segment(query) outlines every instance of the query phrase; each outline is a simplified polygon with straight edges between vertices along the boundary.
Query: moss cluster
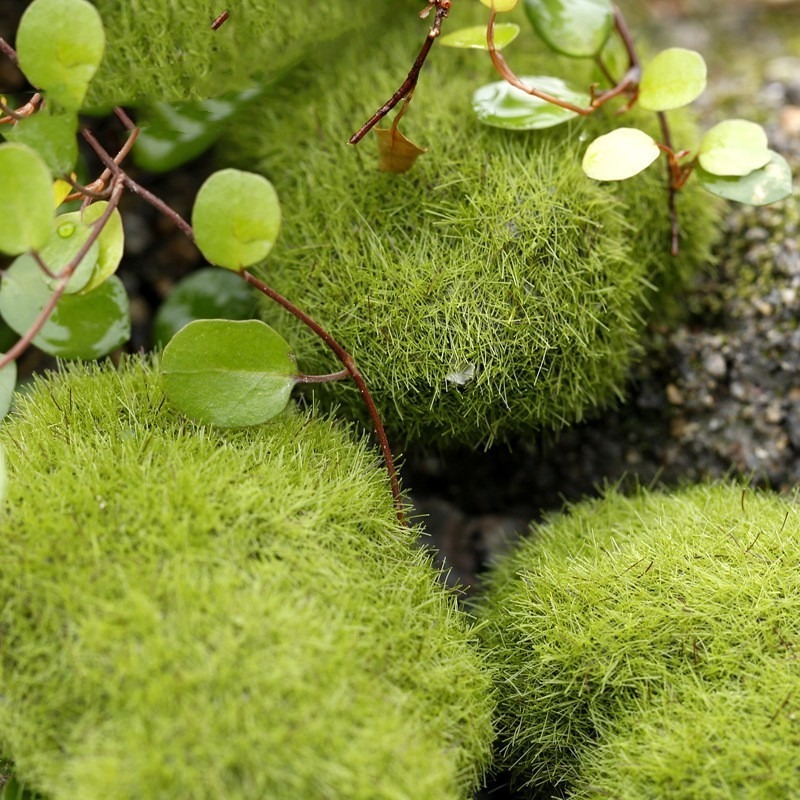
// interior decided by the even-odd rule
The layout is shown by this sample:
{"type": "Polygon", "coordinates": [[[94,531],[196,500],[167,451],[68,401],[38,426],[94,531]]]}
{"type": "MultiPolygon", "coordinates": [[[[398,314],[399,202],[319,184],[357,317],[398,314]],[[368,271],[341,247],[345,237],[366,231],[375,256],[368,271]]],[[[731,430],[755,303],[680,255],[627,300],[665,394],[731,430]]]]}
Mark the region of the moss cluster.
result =
{"type": "MultiPolygon", "coordinates": [[[[619,123],[599,116],[546,131],[518,133],[487,128],[477,121],[469,105],[473,89],[496,78],[485,54],[439,48],[431,55],[402,128],[414,142],[432,149],[404,176],[379,173],[373,140],[352,148],[346,139],[396,87],[409,66],[427,28],[398,14],[398,22],[381,37],[372,32],[324,56],[295,80],[275,90],[231,130],[222,157],[265,172],[278,188],[286,220],[278,243],[264,269],[267,280],[326,325],[352,353],[368,379],[394,436],[483,443],[546,426],[560,427],[621,396],[627,372],[655,297],[654,286],[676,286],[706,258],[714,234],[715,204],[690,185],[679,201],[684,236],[682,254],[677,260],[668,255],[669,228],[664,170],[655,168],[620,186],[599,185],[584,176],[579,165],[585,139],[619,123]]],[[[325,372],[336,367],[323,347],[280,312],[270,308],[264,313],[295,345],[304,372],[325,372]]],[[[353,386],[319,390],[354,414],[361,414],[361,402],[353,386]]],[[[521,71],[560,72],[571,67],[549,56],[520,63],[521,71]]],[[[452,27],[486,17],[477,3],[474,18],[469,6],[454,8],[452,27]]],[[[513,46],[520,54],[538,45],[522,39],[513,46]]]]}
{"type": "Polygon", "coordinates": [[[440,585],[426,553],[413,545],[415,532],[396,523],[386,481],[372,451],[327,419],[292,411],[255,430],[226,432],[185,422],[165,405],[151,368],[134,362],[118,372],[87,366],[36,384],[0,432],[10,469],[8,495],[0,519],[4,552],[0,565],[1,680],[0,746],[16,763],[20,778],[52,798],[136,800],[155,797],[242,800],[257,798],[464,798],[475,786],[488,757],[492,735],[490,680],[454,596],[440,585]]]}
{"type": "Polygon", "coordinates": [[[271,0],[243,0],[231,7],[229,19],[215,32],[210,26],[225,6],[213,0],[93,0],[102,16],[108,39],[106,54],[100,70],[92,83],[88,104],[104,106],[144,100],[172,102],[195,98],[216,97],[228,91],[240,89],[254,81],[269,81],[279,76],[321,43],[375,22],[389,8],[397,5],[398,0],[370,0],[356,4],[351,0],[315,0],[312,10],[306,4],[271,0]]]}
{"type": "Polygon", "coordinates": [[[611,492],[601,500],[583,503],[536,529],[533,536],[496,567],[481,612],[487,622],[486,639],[497,663],[503,760],[527,783],[567,782],[576,798],[742,798],[793,797],[800,794],[800,736],[792,687],[800,688],[796,651],[800,643],[800,545],[795,506],[774,494],[747,494],[742,510],[742,488],[734,483],[692,487],[670,495],[644,492],[630,499],[611,492]]]}

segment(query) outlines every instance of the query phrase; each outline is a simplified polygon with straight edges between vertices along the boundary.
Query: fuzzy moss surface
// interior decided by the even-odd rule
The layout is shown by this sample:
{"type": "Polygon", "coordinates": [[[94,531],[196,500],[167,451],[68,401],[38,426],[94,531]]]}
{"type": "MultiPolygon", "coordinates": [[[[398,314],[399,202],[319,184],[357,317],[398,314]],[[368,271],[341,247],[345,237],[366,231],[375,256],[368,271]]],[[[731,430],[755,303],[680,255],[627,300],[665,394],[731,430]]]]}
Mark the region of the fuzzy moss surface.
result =
{"type": "MultiPolygon", "coordinates": [[[[714,233],[715,203],[689,186],[679,202],[684,235],[682,254],[677,260],[668,255],[669,227],[664,170],[656,167],[628,183],[611,187],[588,180],[579,167],[585,139],[619,123],[602,117],[526,134],[481,126],[471,110],[470,97],[478,86],[497,79],[485,54],[435,48],[401,128],[417,144],[431,148],[406,175],[380,174],[372,138],[353,148],[346,139],[400,83],[427,29],[418,22],[410,29],[404,16],[381,37],[374,33],[324,56],[326,69],[313,69],[276,91],[231,129],[223,155],[242,167],[264,171],[277,187],[284,213],[283,232],[264,269],[265,279],[320,321],[347,347],[368,379],[393,436],[482,444],[544,427],[560,427],[622,397],[626,375],[660,285],[678,286],[706,258],[714,233]]],[[[264,313],[295,345],[302,370],[323,373],[337,367],[324,348],[282,312],[268,306],[264,313]]],[[[316,390],[363,418],[360,399],[353,386],[341,385],[316,390]]],[[[486,16],[476,4],[452,9],[451,29],[486,16]]],[[[563,66],[549,56],[529,59],[529,70],[559,72],[563,66]]],[[[524,54],[532,40],[522,38],[514,47],[524,54]]]]}
{"type": "Polygon", "coordinates": [[[490,680],[465,615],[438,579],[427,554],[413,544],[415,532],[396,523],[385,476],[376,465],[374,452],[328,419],[292,411],[257,429],[228,432],[183,421],[165,404],[152,367],[134,362],[115,372],[90,365],[36,384],[0,431],[10,470],[8,495],[0,520],[4,548],[0,569],[0,623],[2,627],[0,729],[1,751],[14,759],[20,778],[53,800],[85,800],[309,798],[466,798],[486,765],[492,736],[490,680]]]}
{"type": "MultiPolygon", "coordinates": [[[[627,763],[625,753],[652,746],[655,761],[676,744],[689,717],[702,715],[703,704],[712,705],[718,724],[757,705],[763,710],[749,722],[760,731],[765,708],[777,709],[780,678],[767,680],[770,700],[741,702],[736,710],[725,705],[725,692],[759,693],[764,682],[752,677],[778,661],[797,683],[800,668],[793,654],[800,645],[800,535],[796,503],[769,493],[747,494],[742,511],[742,487],[733,483],[691,487],[672,494],[644,492],[630,499],[611,492],[600,500],[579,504],[532,531],[533,536],[495,567],[479,614],[486,623],[486,641],[498,668],[499,734],[503,741],[503,759],[525,783],[558,782],[579,785],[583,763],[602,763],[607,785],[620,785],[608,777],[616,753],[632,785],[648,786],[648,770],[688,774],[694,762],[650,764],[634,779],[639,759],[627,763]],[[659,733],[661,722],[671,713],[670,696],[695,683],[702,688],[696,700],[687,700],[687,718],[679,716],[659,733]]],[[[753,785],[751,794],[660,794],[651,790],[609,797],[760,797],[761,787],[753,785]]],[[[797,741],[797,729],[783,723],[772,733],[788,747],[797,741]]],[[[794,770],[794,791],[781,797],[800,795],[800,772],[794,770]]],[[[696,731],[695,743],[711,730],[709,721],[696,731]]],[[[736,741],[730,741],[722,759],[732,758],[736,741]]],[[[709,754],[715,746],[709,739],[703,752],[709,754]]],[[[680,752],[692,759],[688,745],[680,752]]]]}
{"type": "Polygon", "coordinates": [[[102,17],[107,36],[106,53],[99,72],[92,82],[87,105],[110,106],[144,100],[174,102],[198,98],[217,97],[226,92],[243,89],[254,81],[266,82],[278,77],[321,44],[375,22],[387,9],[398,6],[399,0],[315,0],[311,9],[305,3],[276,0],[243,0],[231,7],[229,19],[215,32],[210,26],[225,7],[213,0],[93,0],[102,17]]]}
{"type": "Polygon", "coordinates": [[[778,662],[741,675],[721,686],[702,681],[685,681],[649,705],[635,708],[618,722],[615,733],[587,753],[583,761],[578,789],[570,794],[570,800],[594,800],[611,797],[621,800],[698,800],[788,800],[800,796],[800,675],[796,666],[778,662]]]}

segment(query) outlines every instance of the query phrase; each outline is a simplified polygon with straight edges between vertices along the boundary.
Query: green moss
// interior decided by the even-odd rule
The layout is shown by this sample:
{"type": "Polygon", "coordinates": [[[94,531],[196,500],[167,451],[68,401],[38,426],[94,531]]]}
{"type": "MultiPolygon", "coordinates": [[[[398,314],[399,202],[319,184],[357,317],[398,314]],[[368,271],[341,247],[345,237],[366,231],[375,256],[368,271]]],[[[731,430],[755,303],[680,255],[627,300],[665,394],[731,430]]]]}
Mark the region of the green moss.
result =
{"type": "MultiPolygon", "coordinates": [[[[346,139],[396,87],[408,68],[426,29],[418,20],[411,31],[404,20],[380,37],[354,41],[270,96],[232,129],[221,157],[265,172],[277,186],[284,211],[285,228],[265,268],[266,279],[328,327],[353,355],[367,377],[394,436],[483,443],[546,426],[560,427],[620,398],[652,303],[659,302],[654,286],[676,286],[706,258],[713,234],[714,204],[691,187],[680,200],[685,245],[679,260],[668,256],[669,227],[664,171],[657,168],[621,187],[602,186],[586,178],[579,167],[584,138],[605,129],[610,121],[600,118],[525,135],[482,127],[469,108],[474,88],[495,78],[485,55],[439,48],[432,53],[402,128],[413,141],[431,149],[407,175],[378,173],[374,142],[369,139],[354,149],[346,139]]],[[[268,309],[265,314],[295,345],[303,371],[324,372],[336,367],[325,349],[279,311],[268,309]]],[[[352,414],[364,416],[356,388],[343,385],[319,390],[352,414]]],[[[474,21],[467,6],[453,11],[452,25],[474,21]]],[[[547,55],[546,69],[560,73],[563,66],[547,55]]],[[[529,69],[544,69],[542,57],[529,59],[529,69]]],[[[524,54],[526,41],[513,46],[524,54]]]]}
{"type": "MultiPolygon", "coordinates": [[[[791,657],[800,642],[800,553],[796,512],[791,502],[769,493],[747,494],[742,511],[742,488],[734,483],[689,488],[671,495],[644,492],[630,499],[611,492],[601,500],[579,504],[534,530],[533,536],[494,569],[480,615],[487,621],[486,640],[497,663],[503,761],[531,784],[549,781],[581,785],[583,764],[594,765],[592,773],[603,772],[606,785],[619,786],[608,777],[617,755],[629,777],[635,774],[639,760],[624,761],[639,733],[641,751],[672,747],[692,716],[701,716],[704,702],[714,706],[717,723],[760,705],[761,711],[748,722],[757,732],[766,707],[773,713],[783,698],[776,698],[777,678],[751,678],[779,660],[797,683],[800,673],[791,657]],[[686,700],[688,717],[679,714],[658,734],[660,722],[671,715],[672,694],[691,696],[694,684],[700,687],[698,698],[686,700]],[[769,688],[761,705],[754,698],[729,708],[716,707],[729,692],[760,692],[763,685],[769,688]]],[[[679,795],[652,792],[647,770],[674,770],[677,776],[691,771],[691,763],[668,763],[646,766],[631,785],[650,788],[613,797],[720,797],[702,793],[679,795]]],[[[735,742],[727,743],[721,759],[732,758],[735,742]]],[[[783,796],[793,796],[800,791],[796,770],[794,791],[783,796]]],[[[704,723],[694,740],[712,729],[704,723]]],[[[726,798],[762,796],[732,793],[726,798]]]]}
{"type": "Polygon", "coordinates": [[[570,794],[570,800],[586,800],[612,797],[621,800],[661,799],[680,800],[772,800],[797,797],[800,790],[800,728],[797,715],[800,698],[800,676],[789,652],[785,654],[788,663],[772,664],[754,674],[746,673],[726,684],[711,687],[705,682],[683,682],[675,691],[662,694],[648,708],[637,708],[620,720],[616,731],[604,744],[590,751],[583,762],[578,790],[570,794]]]}
{"type": "Polygon", "coordinates": [[[261,428],[230,432],[196,425],[181,419],[165,405],[151,368],[132,362],[118,373],[97,367],[73,368],[66,375],[38,382],[0,432],[10,468],[8,496],[2,515],[3,558],[0,564],[1,679],[0,742],[26,782],[53,799],[215,798],[463,798],[474,787],[487,760],[491,736],[489,679],[465,618],[409,531],[396,523],[386,479],[370,450],[328,419],[291,411],[261,428]]]}
{"type": "Polygon", "coordinates": [[[303,3],[287,3],[280,0],[244,0],[231,7],[229,19],[216,31],[211,30],[211,24],[224,8],[224,4],[210,0],[93,0],[104,20],[108,41],[104,61],[92,84],[87,104],[102,106],[143,100],[172,102],[205,97],[217,97],[228,91],[241,89],[255,80],[268,81],[279,76],[321,43],[375,22],[396,0],[371,0],[360,4],[357,10],[349,0],[315,0],[312,14],[303,3]]]}

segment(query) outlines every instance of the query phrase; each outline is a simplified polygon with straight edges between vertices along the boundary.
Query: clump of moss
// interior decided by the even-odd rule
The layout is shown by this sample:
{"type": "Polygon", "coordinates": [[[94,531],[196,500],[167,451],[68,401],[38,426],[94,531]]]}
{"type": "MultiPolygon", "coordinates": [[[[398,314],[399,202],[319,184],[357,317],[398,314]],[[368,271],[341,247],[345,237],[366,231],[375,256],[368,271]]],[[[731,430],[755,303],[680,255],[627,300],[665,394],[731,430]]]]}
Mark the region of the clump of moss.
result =
{"type": "Polygon", "coordinates": [[[790,501],[769,493],[747,494],[742,509],[742,488],[736,484],[700,485],[671,494],[644,492],[630,499],[611,492],[601,499],[576,505],[533,531],[533,536],[495,567],[480,613],[486,622],[486,641],[497,664],[502,759],[525,783],[565,782],[587,798],[598,784],[615,797],[759,797],[772,780],[772,767],[794,788],[782,797],[800,794],[800,772],[775,755],[782,745],[789,748],[799,735],[790,715],[770,732],[763,729],[800,675],[793,653],[798,645],[800,609],[800,546],[795,509],[790,501]],[[668,770],[676,777],[689,774],[703,753],[708,759],[707,785],[715,792],[659,793],[668,770]],[[730,775],[731,786],[747,784],[746,793],[723,793],[714,769],[734,758],[741,748],[742,769],[730,775]],[[677,741],[705,712],[709,717],[689,740],[677,741]],[[741,720],[733,729],[712,735],[712,725],[725,725],[735,718],[741,720]],[[762,773],[753,768],[761,752],[769,754],[762,773]],[[764,751],[746,748],[761,733],[764,751]],[[630,791],[617,791],[624,781],[630,781],[630,791]],[[744,735],[743,724],[754,730],[744,735]]]}
{"type": "Polygon", "coordinates": [[[210,26],[224,8],[213,0],[94,0],[103,20],[108,39],[104,61],[92,84],[87,103],[102,106],[145,100],[172,102],[198,98],[217,97],[228,91],[241,89],[256,80],[263,82],[275,79],[320,44],[375,22],[396,0],[371,0],[356,10],[348,0],[315,0],[312,12],[304,3],[287,3],[280,0],[244,0],[235,4],[227,21],[215,32],[210,26]]]}
{"type": "MultiPolygon", "coordinates": [[[[379,173],[373,141],[351,148],[346,139],[398,85],[426,28],[409,28],[398,13],[398,24],[383,36],[359,37],[268,97],[232,128],[223,154],[241,166],[263,170],[276,185],[284,210],[284,229],[265,269],[266,279],[327,326],[351,352],[367,376],[391,432],[398,438],[484,443],[544,427],[561,427],[622,396],[626,377],[659,286],[675,287],[705,259],[714,234],[715,204],[689,186],[679,202],[684,236],[679,259],[669,256],[669,223],[664,171],[657,168],[626,184],[609,188],[589,180],[579,168],[584,139],[619,123],[597,117],[549,130],[526,133],[501,131],[480,125],[470,107],[470,95],[482,83],[497,79],[485,55],[439,48],[431,56],[401,129],[415,142],[432,149],[404,176],[379,173]]],[[[335,368],[327,352],[282,313],[270,308],[264,314],[295,344],[303,370],[320,373],[335,368]]],[[[363,415],[357,390],[345,385],[318,390],[352,414],[363,415]]],[[[528,71],[561,71],[549,54],[546,61],[532,59],[528,71]]],[[[471,22],[469,7],[457,8],[460,23],[471,22]]]]}
{"type": "Polygon", "coordinates": [[[409,530],[396,523],[385,477],[375,463],[375,453],[326,418],[292,411],[257,429],[223,431],[184,421],[165,405],[152,368],[135,362],[117,372],[92,365],[35,384],[0,431],[11,474],[2,518],[3,558],[0,564],[0,624],[3,630],[0,747],[15,761],[21,780],[52,798],[116,799],[169,798],[463,798],[474,788],[487,761],[492,736],[490,680],[468,624],[409,530]]]}

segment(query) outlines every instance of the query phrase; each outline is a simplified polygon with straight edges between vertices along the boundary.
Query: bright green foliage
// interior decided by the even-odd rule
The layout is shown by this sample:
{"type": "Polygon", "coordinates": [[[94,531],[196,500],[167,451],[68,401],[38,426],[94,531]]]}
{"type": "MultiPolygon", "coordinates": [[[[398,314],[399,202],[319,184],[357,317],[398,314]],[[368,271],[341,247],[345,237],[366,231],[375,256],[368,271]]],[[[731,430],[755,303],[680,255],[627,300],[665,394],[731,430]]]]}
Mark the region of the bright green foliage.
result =
{"type": "Polygon", "coordinates": [[[706,172],[720,176],[744,176],[766,165],[770,160],[770,152],[766,132],[759,124],[739,119],[730,119],[717,124],[703,136],[698,155],[699,164],[706,172]]]}
{"type": "MultiPolygon", "coordinates": [[[[122,282],[113,275],[99,287],[88,294],[63,295],[53,313],[33,340],[34,345],[49,354],[69,359],[93,359],[106,355],[126,342],[130,336],[130,317],[128,296],[122,282]]],[[[31,256],[20,256],[6,272],[0,285],[0,313],[9,326],[20,335],[25,334],[52,297],[52,291],[45,281],[44,274],[31,256]]]]}
{"type": "MultiPolygon", "coordinates": [[[[485,25],[479,25],[450,32],[440,38],[438,45],[461,48],[488,50],[487,38],[485,25]]],[[[501,50],[516,39],[520,32],[519,26],[513,23],[497,23],[494,29],[494,45],[496,50],[501,50]]]]}
{"type": "Polygon", "coordinates": [[[13,394],[16,385],[17,373],[16,361],[12,361],[0,370],[0,420],[8,413],[11,406],[13,394]]]}
{"type": "MultiPolygon", "coordinates": [[[[73,261],[87,244],[92,232],[91,227],[80,220],[78,215],[78,219],[63,219],[65,215],[55,218],[55,229],[40,253],[42,260],[52,273],[56,275],[73,261]]],[[[72,294],[84,289],[92,276],[99,254],[99,243],[95,240],[78,264],[68,282],[64,293],[72,294]]],[[[55,289],[59,281],[57,277],[49,277],[44,273],[40,273],[50,289],[55,289]]],[[[21,259],[32,260],[30,256],[25,255],[21,259]]]]}
{"type": "Polygon", "coordinates": [[[4,448],[0,444],[0,503],[2,503],[5,498],[7,483],[7,471],[4,448]]]}
{"type": "Polygon", "coordinates": [[[287,341],[261,321],[197,320],[190,323],[177,333],[165,348],[162,361],[162,382],[166,396],[177,409],[192,419],[201,422],[208,422],[221,427],[239,427],[261,424],[282,412],[286,406],[297,375],[296,363],[287,341]]]}
{"type": "Polygon", "coordinates": [[[89,0],[34,0],[23,14],[17,34],[16,45],[20,66],[30,82],[47,93],[49,98],[70,109],[80,108],[86,95],[88,87],[102,60],[105,48],[105,37],[101,17],[89,0]]]}
{"type": "MultiPolygon", "coordinates": [[[[554,104],[529,94],[504,81],[499,81],[483,86],[474,92],[472,104],[477,118],[484,124],[505,129],[523,131],[542,129],[559,125],[578,116],[577,112],[554,104]]],[[[541,91],[583,108],[588,108],[590,101],[589,95],[559,78],[546,76],[520,76],[523,81],[541,91]]]]}
{"type": "MultiPolygon", "coordinates": [[[[124,250],[124,232],[121,218],[119,211],[115,209],[105,224],[97,239],[99,249],[95,265],[89,281],[81,291],[85,294],[95,289],[115,273],[121,261],[124,250]]],[[[85,224],[89,225],[100,219],[109,204],[105,201],[96,201],[80,212],[72,212],[68,214],[59,216],[58,220],[71,221],[77,223],[81,221],[85,224]]]]}
{"type": "Polygon", "coordinates": [[[107,54],[101,69],[92,84],[89,99],[92,104],[103,106],[157,98],[165,103],[220,96],[231,91],[240,91],[256,82],[265,83],[280,77],[309,51],[344,34],[372,25],[389,9],[398,10],[397,0],[371,0],[354,7],[352,0],[314,0],[313,13],[307,4],[282,0],[243,0],[229,5],[230,17],[216,32],[209,27],[225,6],[214,0],[96,0],[108,37],[107,54]]]}
{"type": "Polygon", "coordinates": [[[278,235],[281,219],[278,197],[271,183],[262,176],[233,169],[226,169],[214,173],[203,183],[196,197],[192,214],[192,223],[197,246],[210,263],[236,271],[241,270],[265,258],[272,248],[278,235]]]}
{"type": "Polygon", "coordinates": [[[157,344],[164,345],[182,328],[191,321],[199,319],[248,319],[256,316],[257,304],[257,292],[239,277],[228,271],[215,268],[204,268],[189,275],[174,288],[159,308],[154,321],[153,339],[157,344]]]}
{"type": "Polygon", "coordinates": [[[785,198],[791,195],[793,183],[791,168],[785,158],[779,154],[769,150],[770,160],[767,165],[742,177],[730,177],[715,175],[707,172],[698,166],[695,171],[702,186],[715,195],[742,203],[754,205],[767,205],[785,198]]]}
{"type": "Polygon", "coordinates": [[[706,87],[707,69],[703,57],[695,51],[679,48],[670,48],[659,53],[643,70],[639,88],[638,103],[644,109],[652,111],[665,111],[680,108],[689,104],[699,97],[706,87]]]}
{"type": "MultiPolygon", "coordinates": [[[[586,178],[580,169],[581,134],[605,132],[618,122],[599,113],[575,125],[531,134],[497,130],[478,123],[468,101],[476,81],[490,79],[491,65],[471,52],[443,48],[428,64],[402,127],[415,142],[436,147],[404,177],[378,173],[375,144],[346,145],[347,137],[395,87],[421,29],[412,12],[409,28],[393,27],[384,39],[358,40],[339,54],[321,53],[321,67],[314,64],[238,122],[226,141],[225,153],[264,171],[276,185],[284,212],[284,229],[266,265],[265,280],[319,320],[351,353],[365,375],[393,436],[476,443],[574,421],[620,396],[654,292],[648,287],[668,282],[671,292],[707,256],[716,216],[707,194],[689,185],[677,202],[683,234],[681,254],[676,260],[668,254],[669,220],[665,210],[664,171],[652,169],[622,184],[600,185],[586,178]]],[[[291,342],[304,373],[326,373],[340,368],[323,346],[282,310],[265,303],[266,320],[291,342]]],[[[364,416],[362,399],[349,381],[317,390],[351,416],[364,416]]],[[[693,130],[678,118],[674,128],[676,139],[691,142],[693,130]]],[[[651,114],[633,116],[634,122],[652,133],[657,123],[651,114]]],[[[534,75],[542,64],[522,62],[534,75]]],[[[469,24],[469,5],[458,9],[469,24]]]]}
{"type": "Polygon", "coordinates": [[[498,12],[507,12],[513,10],[516,6],[519,0],[480,0],[484,5],[498,12]]]}
{"type": "Polygon", "coordinates": [[[537,33],[553,49],[570,57],[590,57],[599,53],[608,38],[614,23],[614,15],[613,6],[610,0],[524,0],[524,8],[537,33]]]}
{"type": "Polygon", "coordinates": [[[777,800],[797,797],[800,792],[800,733],[798,729],[800,674],[790,650],[781,658],[726,682],[686,681],[659,696],[652,704],[632,708],[603,745],[587,754],[582,767],[580,784],[569,800],[597,800],[601,797],[613,797],[619,800],[640,800],[644,798],[669,798],[673,800],[777,800]]]}
{"type": "Polygon", "coordinates": [[[91,364],[35,386],[0,432],[9,464],[9,486],[2,524],[4,556],[0,564],[3,696],[0,725],[3,752],[14,760],[21,780],[55,800],[138,800],[162,797],[198,800],[465,799],[471,792],[488,757],[491,737],[489,680],[466,620],[414,538],[417,532],[397,523],[385,473],[376,463],[376,454],[331,421],[303,413],[287,413],[261,427],[233,432],[189,423],[165,404],[152,369],[133,363],[118,373],[91,364]]]}
{"type": "Polygon", "coordinates": [[[53,110],[51,104],[47,104],[31,116],[23,119],[11,126],[3,126],[2,133],[9,141],[21,142],[33,148],[45,162],[49,170],[55,175],[65,175],[71,172],[77,159],[78,152],[76,136],[78,123],[75,111],[53,110]]]}
{"type": "Polygon", "coordinates": [[[624,180],[634,176],[643,170],[659,157],[660,151],[654,139],[639,129],[622,127],[600,136],[591,143],[584,154],[582,165],[584,172],[591,178],[602,181],[624,180]]]}
{"type": "Polygon", "coordinates": [[[579,788],[587,768],[586,798],[597,771],[605,773],[601,783],[615,797],[734,798],[771,796],[759,789],[773,767],[788,775],[779,758],[756,769],[760,751],[748,748],[742,737],[764,738],[764,753],[775,754],[778,739],[794,751],[793,791],[772,796],[791,797],[800,793],[800,773],[797,769],[797,729],[783,719],[773,733],[764,724],[781,705],[780,676],[770,672],[779,661],[797,684],[800,673],[791,656],[800,638],[800,537],[796,505],[769,493],[748,494],[742,501],[742,487],[734,483],[690,487],[671,495],[644,491],[630,499],[611,491],[602,499],[579,504],[532,531],[532,536],[496,566],[480,612],[486,623],[486,641],[498,664],[503,762],[513,766],[524,782],[565,781],[579,788]],[[742,763],[729,775],[733,787],[749,772],[747,792],[672,793],[651,776],[672,772],[676,780],[689,774],[703,753],[709,759],[707,775],[694,777],[709,787],[720,781],[716,763],[730,763],[738,754],[742,763]],[[748,720],[752,731],[744,732],[741,724],[719,732],[719,762],[714,761],[715,742],[707,739],[696,753],[689,747],[713,730],[710,719],[680,744],[676,740],[705,712],[720,725],[730,719],[748,720]],[[743,701],[731,707],[724,698],[738,691],[743,701]],[[684,760],[661,757],[671,749],[684,760]],[[633,751],[642,757],[625,759],[633,751]]]}
{"type": "Polygon", "coordinates": [[[43,246],[51,233],[53,217],[52,194],[52,179],[46,164],[36,152],[26,145],[17,143],[0,144],[0,252],[15,255],[43,246]]]}

